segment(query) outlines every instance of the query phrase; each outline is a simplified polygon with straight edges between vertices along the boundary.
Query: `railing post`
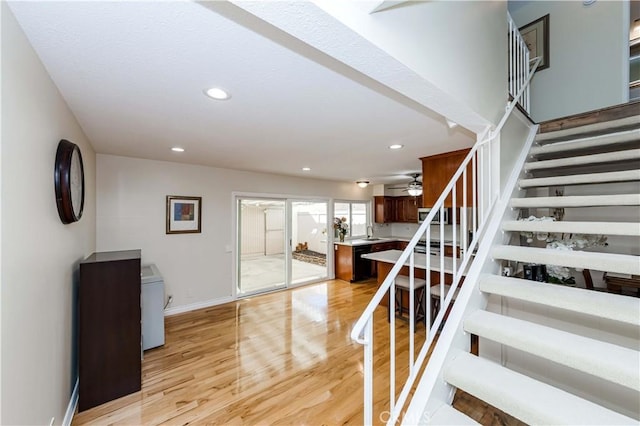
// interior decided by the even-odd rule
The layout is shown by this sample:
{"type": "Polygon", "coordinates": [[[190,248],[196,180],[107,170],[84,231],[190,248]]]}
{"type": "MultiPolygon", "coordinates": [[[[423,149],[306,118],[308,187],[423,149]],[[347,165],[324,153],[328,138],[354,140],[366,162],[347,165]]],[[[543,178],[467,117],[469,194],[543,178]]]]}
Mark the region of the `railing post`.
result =
{"type": "Polygon", "coordinates": [[[365,342],[364,349],[364,425],[373,425],[373,316],[371,316],[366,323],[364,331],[364,338],[365,342]]]}

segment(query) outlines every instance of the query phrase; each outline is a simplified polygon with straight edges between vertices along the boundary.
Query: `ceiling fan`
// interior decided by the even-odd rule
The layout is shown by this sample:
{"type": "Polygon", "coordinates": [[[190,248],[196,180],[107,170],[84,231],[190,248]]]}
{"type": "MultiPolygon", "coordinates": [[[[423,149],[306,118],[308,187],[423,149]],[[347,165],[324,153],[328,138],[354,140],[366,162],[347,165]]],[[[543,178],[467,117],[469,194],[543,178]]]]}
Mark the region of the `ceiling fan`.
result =
{"type": "Polygon", "coordinates": [[[400,187],[391,187],[388,189],[401,189],[408,192],[408,194],[415,197],[422,195],[422,183],[417,179],[420,175],[419,173],[415,173],[411,176],[413,177],[413,181],[406,186],[400,187]]]}

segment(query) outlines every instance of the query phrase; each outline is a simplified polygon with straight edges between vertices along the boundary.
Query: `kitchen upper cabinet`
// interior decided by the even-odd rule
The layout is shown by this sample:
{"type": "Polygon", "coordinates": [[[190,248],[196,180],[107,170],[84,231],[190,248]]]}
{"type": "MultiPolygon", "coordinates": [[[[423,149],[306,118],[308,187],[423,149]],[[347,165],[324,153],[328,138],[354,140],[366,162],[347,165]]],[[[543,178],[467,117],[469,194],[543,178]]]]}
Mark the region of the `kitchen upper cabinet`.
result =
{"type": "Polygon", "coordinates": [[[404,216],[404,222],[413,223],[417,223],[418,217],[417,208],[422,207],[423,201],[422,196],[415,197],[411,196],[402,197],[402,208],[404,216]]]}
{"type": "Polygon", "coordinates": [[[392,197],[378,196],[374,196],[374,221],[377,223],[389,223],[394,221],[395,215],[395,205],[394,201],[392,197]]]}
{"type": "Polygon", "coordinates": [[[388,223],[392,222],[409,223],[417,223],[417,209],[422,206],[422,197],[404,196],[400,197],[374,196],[375,215],[374,219],[376,223],[388,223]]]}
{"type": "MultiPolygon", "coordinates": [[[[469,149],[460,150],[421,158],[422,162],[423,180],[423,206],[432,208],[468,153],[469,149]]],[[[472,167],[470,163],[467,169],[467,206],[471,208],[473,199],[472,188],[472,167]]],[[[463,201],[463,190],[462,179],[460,179],[456,186],[456,206],[461,208],[463,201]]],[[[445,207],[452,207],[452,198],[451,195],[445,200],[445,207]]]]}

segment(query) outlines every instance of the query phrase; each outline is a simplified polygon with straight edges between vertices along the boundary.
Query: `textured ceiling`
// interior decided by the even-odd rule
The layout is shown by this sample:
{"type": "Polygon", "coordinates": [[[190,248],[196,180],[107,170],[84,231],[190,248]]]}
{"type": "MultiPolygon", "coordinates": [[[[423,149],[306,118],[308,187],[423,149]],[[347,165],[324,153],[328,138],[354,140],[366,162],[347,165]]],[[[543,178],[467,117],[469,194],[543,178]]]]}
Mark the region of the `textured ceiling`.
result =
{"type": "Polygon", "coordinates": [[[229,20],[209,8],[190,2],[13,2],[9,5],[45,66],[97,151],[102,153],[254,171],[345,181],[366,179],[374,183],[411,181],[405,176],[420,169],[419,157],[470,146],[475,136],[461,128],[449,130],[443,118],[416,105],[398,100],[400,96],[386,88],[363,83],[355,71],[345,72],[312,58],[319,55],[310,47],[293,50],[253,29],[252,24],[229,20]],[[233,98],[223,102],[206,98],[202,92],[212,85],[229,90],[233,98]],[[393,143],[405,144],[404,150],[391,151],[386,147],[393,143]],[[178,155],[169,150],[177,144],[187,151],[178,155]],[[311,172],[301,172],[303,166],[311,167],[311,172]]]}

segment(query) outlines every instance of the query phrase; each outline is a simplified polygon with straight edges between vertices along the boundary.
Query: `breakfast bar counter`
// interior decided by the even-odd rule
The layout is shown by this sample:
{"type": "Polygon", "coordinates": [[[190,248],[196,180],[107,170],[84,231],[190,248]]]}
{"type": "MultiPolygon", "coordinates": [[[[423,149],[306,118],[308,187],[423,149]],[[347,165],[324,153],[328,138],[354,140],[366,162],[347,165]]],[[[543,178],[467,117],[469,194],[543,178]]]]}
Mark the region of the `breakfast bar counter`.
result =
{"type": "MultiPolygon", "coordinates": [[[[391,270],[402,254],[402,250],[388,250],[362,255],[363,258],[376,262],[377,272],[377,283],[379,287],[382,284],[391,270]]],[[[440,277],[441,273],[439,256],[429,255],[430,259],[430,282],[431,286],[440,284],[440,277]]],[[[417,278],[426,279],[426,254],[414,253],[414,276],[417,278]]],[[[453,257],[444,257],[444,284],[451,284],[453,281],[453,257]]],[[[409,258],[401,269],[399,274],[409,276],[409,258]]],[[[386,307],[388,303],[388,296],[381,299],[380,305],[386,307]]],[[[402,305],[408,305],[408,297],[403,297],[402,305]]],[[[461,260],[458,257],[458,265],[461,260]]]]}
{"type": "MultiPolygon", "coordinates": [[[[394,265],[398,260],[402,254],[402,250],[388,250],[386,251],[377,252],[362,255],[363,258],[378,262],[378,266],[381,263],[394,265]]],[[[426,254],[418,253],[414,253],[414,265],[416,269],[421,269],[423,272],[426,268],[426,254]]],[[[432,271],[440,272],[440,256],[430,255],[430,270],[432,271]]],[[[447,274],[453,274],[453,257],[444,257],[444,272],[447,274]]],[[[409,265],[409,258],[405,263],[407,268],[409,265]]],[[[408,271],[403,275],[408,275],[408,271]]],[[[460,260],[458,259],[458,265],[460,260]]],[[[390,272],[391,267],[389,267],[390,272]]]]}

